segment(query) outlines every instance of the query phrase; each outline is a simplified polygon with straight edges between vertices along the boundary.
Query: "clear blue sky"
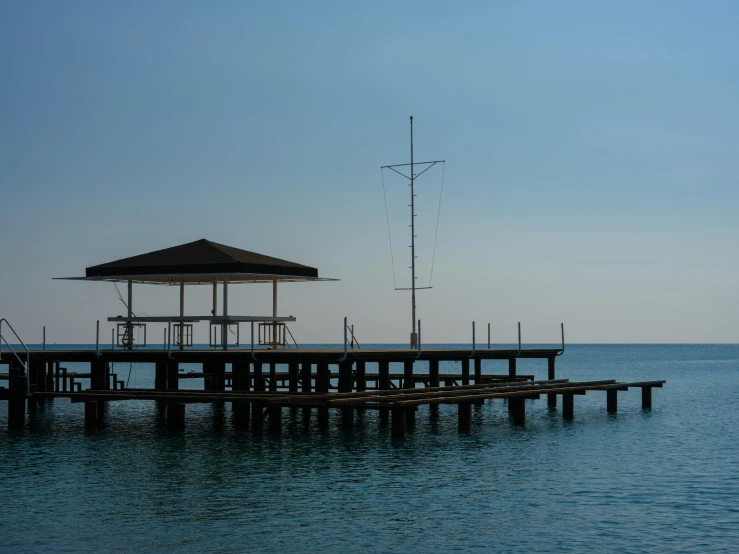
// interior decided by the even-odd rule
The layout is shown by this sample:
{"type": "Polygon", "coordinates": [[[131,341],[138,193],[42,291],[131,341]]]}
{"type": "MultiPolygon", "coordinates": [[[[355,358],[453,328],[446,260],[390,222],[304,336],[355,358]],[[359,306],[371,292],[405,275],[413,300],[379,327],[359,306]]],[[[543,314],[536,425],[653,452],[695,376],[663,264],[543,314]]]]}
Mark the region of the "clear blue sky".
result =
{"type": "MultiPolygon", "coordinates": [[[[43,324],[52,342],[93,341],[95,321],[123,311],[111,284],[51,281],[52,276],[82,275],[86,266],[202,238],[315,266],[341,283],[284,285],[281,289],[280,313],[299,317],[293,328],[299,342],[339,342],[343,315],[356,325],[359,341],[407,341],[410,323],[409,295],[394,291],[379,165],[408,161],[408,115],[415,116],[417,159],[447,159],[433,290],[418,293],[425,342],[469,340],[469,322],[492,323],[494,341],[514,341],[516,321],[522,321],[525,341],[557,341],[560,320],[574,342],[737,342],[739,337],[739,263],[739,155],[739,5],[733,2],[294,2],[0,2],[0,203],[0,316],[8,317],[29,341],[39,340],[43,324]]],[[[432,172],[419,182],[419,284],[427,284],[440,174],[432,172]]],[[[399,285],[407,285],[407,190],[399,180],[386,181],[399,285]]],[[[234,286],[229,304],[233,313],[268,313],[272,304],[269,286],[234,286]]],[[[137,286],[134,307],[155,316],[176,312],[177,289],[137,286]]],[[[188,313],[208,312],[209,289],[188,290],[188,313]]]]}

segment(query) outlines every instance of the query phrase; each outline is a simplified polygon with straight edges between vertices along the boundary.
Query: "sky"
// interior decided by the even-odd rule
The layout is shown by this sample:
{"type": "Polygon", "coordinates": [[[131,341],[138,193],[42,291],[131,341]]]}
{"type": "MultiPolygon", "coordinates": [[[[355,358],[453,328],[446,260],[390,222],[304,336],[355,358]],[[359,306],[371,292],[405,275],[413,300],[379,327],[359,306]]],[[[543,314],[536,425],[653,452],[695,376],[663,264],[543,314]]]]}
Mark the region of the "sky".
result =
{"type": "MultiPolygon", "coordinates": [[[[385,192],[379,166],[409,162],[409,116],[414,116],[415,160],[446,160],[443,178],[440,164],[417,181],[418,286],[434,286],[417,293],[423,343],[471,341],[471,321],[477,321],[478,342],[485,342],[489,322],[493,343],[513,343],[520,320],[524,344],[559,341],[559,323],[564,321],[568,342],[739,342],[739,187],[739,33],[739,5],[734,2],[631,1],[305,2],[0,1],[0,316],[8,319],[27,343],[40,342],[43,325],[50,343],[94,342],[96,319],[108,338],[112,327],[105,319],[125,312],[112,284],[56,281],[51,277],[83,275],[85,267],[203,238],[319,268],[319,275],[341,281],[280,285],[278,313],[298,318],[290,327],[299,343],[340,343],[346,315],[360,343],[407,343],[411,327],[410,294],[393,288],[410,286],[409,190],[404,180],[385,173],[385,192]]],[[[133,309],[153,316],[178,313],[177,288],[136,285],[133,309]]],[[[270,314],[270,285],[239,285],[229,289],[229,314],[270,314]]],[[[210,288],[189,287],[185,312],[199,316],[210,311],[210,288]]],[[[150,342],[160,340],[161,328],[151,325],[150,342]]],[[[196,328],[195,342],[206,342],[207,330],[196,328]]]]}

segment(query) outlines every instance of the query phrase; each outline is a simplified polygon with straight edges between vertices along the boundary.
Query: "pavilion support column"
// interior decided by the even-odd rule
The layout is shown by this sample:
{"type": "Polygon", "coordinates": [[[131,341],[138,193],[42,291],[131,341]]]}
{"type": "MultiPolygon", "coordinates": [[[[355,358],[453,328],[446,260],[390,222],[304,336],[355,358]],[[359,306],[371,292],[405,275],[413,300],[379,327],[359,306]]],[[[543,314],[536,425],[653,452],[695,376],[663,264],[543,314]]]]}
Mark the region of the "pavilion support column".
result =
{"type": "Polygon", "coordinates": [[[129,319],[126,326],[127,332],[127,349],[132,351],[133,347],[133,325],[129,318],[133,318],[132,303],[132,290],[133,284],[132,280],[128,280],[127,285],[128,300],[127,307],[128,315],[127,313],[129,319]]]}
{"type": "Polygon", "coordinates": [[[179,342],[179,349],[182,350],[184,349],[184,320],[183,322],[184,314],[184,290],[185,284],[183,279],[180,283],[180,309],[179,342]]]}
{"type": "Polygon", "coordinates": [[[415,388],[415,382],[413,374],[413,370],[414,360],[404,360],[404,367],[403,388],[415,388]]]}
{"type": "Polygon", "coordinates": [[[299,368],[298,363],[292,362],[288,364],[288,384],[289,392],[298,392],[299,368]]]}
{"type": "Polygon", "coordinates": [[[439,372],[439,360],[431,359],[433,360],[429,360],[429,383],[430,387],[440,387],[439,372]]]}
{"type": "MultiPolygon", "coordinates": [[[[227,318],[228,312],[228,280],[224,280],[223,285],[223,316],[227,318]]],[[[228,350],[228,324],[225,320],[222,325],[222,344],[223,350],[228,350]]]]}
{"type": "Polygon", "coordinates": [[[461,361],[462,370],[461,368],[462,376],[462,385],[469,385],[470,381],[469,374],[470,376],[469,358],[463,358],[461,361]]]}

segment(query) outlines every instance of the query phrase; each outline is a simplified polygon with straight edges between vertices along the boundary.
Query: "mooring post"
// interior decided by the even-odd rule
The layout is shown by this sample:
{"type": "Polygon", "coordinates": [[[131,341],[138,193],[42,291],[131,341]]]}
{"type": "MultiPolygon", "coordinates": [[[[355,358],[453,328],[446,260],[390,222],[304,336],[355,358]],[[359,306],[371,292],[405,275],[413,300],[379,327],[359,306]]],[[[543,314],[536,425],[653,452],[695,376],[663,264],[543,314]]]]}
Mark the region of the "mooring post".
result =
{"type": "Polygon", "coordinates": [[[366,362],[362,360],[356,362],[356,392],[362,392],[366,390],[366,362]]]}
{"type": "Polygon", "coordinates": [[[391,436],[395,439],[401,439],[405,437],[406,419],[405,407],[393,407],[391,410],[392,414],[391,419],[391,436]]]}
{"type": "Polygon", "coordinates": [[[482,362],[481,358],[475,358],[474,361],[474,376],[475,384],[480,384],[482,380],[482,376],[481,363],[482,362]]]}
{"type": "Polygon", "coordinates": [[[562,413],[563,417],[569,419],[573,417],[574,413],[574,393],[562,393],[562,413]]]}
{"type": "Polygon", "coordinates": [[[414,363],[413,360],[404,360],[404,367],[403,388],[415,388],[415,381],[413,375],[413,367],[414,363]]]}
{"type": "Polygon", "coordinates": [[[516,358],[509,358],[509,378],[511,379],[515,379],[516,377],[516,358]]]}
{"type": "MultiPolygon", "coordinates": [[[[548,361],[548,379],[551,380],[555,379],[555,357],[551,357],[547,359],[548,361]]],[[[557,394],[548,394],[547,402],[549,407],[555,408],[557,404],[557,394]]]]}
{"type": "Polygon", "coordinates": [[[431,359],[429,362],[429,381],[430,387],[440,387],[439,372],[439,360],[431,359]]]}
{"type": "Polygon", "coordinates": [[[254,392],[265,392],[265,384],[262,369],[262,362],[256,361],[253,363],[254,379],[254,392]]]}
{"type": "Polygon", "coordinates": [[[290,362],[288,366],[288,385],[289,391],[294,393],[298,392],[299,368],[298,363],[290,362]]]}
{"type": "Polygon", "coordinates": [[[344,361],[339,363],[339,369],[338,392],[342,393],[345,392],[352,392],[353,387],[352,380],[352,362],[348,361],[344,361]]]}
{"type": "Polygon", "coordinates": [[[269,433],[276,435],[280,434],[282,430],[282,407],[274,404],[270,404],[268,408],[268,425],[269,433]]]}
{"type": "Polygon", "coordinates": [[[472,411],[470,402],[461,402],[457,404],[458,410],[458,431],[461,433],[466,433],[470,431],[471,427],[471,421],[472,411]]]}
{"type": "Polygon", "coordinates": [[[610,389],[607,389],[607,412],[612,413],[617,412],[617,398],[618,390],[614,388],[610,389]]]}
{"type": "Polygon", "coordinates": [[[652,409],[652,387],[646,387],[642,387],[642,409],[652,409]]]}
{"type": "Polygon", "coordinates": [[[10,364],[9,369],[8,424],[8,429],[22,429],[25,423],[27,384],[26,382],[27,376],[24,374],[23,369],[14,362],[10,364]]]}
{"type": "Polygon", "coordinates": [[[462,370],[462,385],[470,385],[469,372],[470,374],[469,365],[469,358],[465,358],[461,360],[462,370]]]}

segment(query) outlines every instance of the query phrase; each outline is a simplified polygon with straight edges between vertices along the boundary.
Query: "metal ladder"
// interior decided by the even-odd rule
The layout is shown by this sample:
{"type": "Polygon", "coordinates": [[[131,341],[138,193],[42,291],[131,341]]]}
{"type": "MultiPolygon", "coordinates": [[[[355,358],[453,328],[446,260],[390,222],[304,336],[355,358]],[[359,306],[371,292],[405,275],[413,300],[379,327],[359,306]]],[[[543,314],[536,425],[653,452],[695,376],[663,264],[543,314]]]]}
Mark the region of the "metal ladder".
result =
{"type": "Polygon", "coordinates": [[[27,390],[27,394],[29,397],[31,393],[30,388],[30,352],[28,348],[18,335],[8,320],[3,317],[0,321],[0,358],[1,360],[2,348],[2,343],[5,342],[5,343],[17,360],[25,370],[27,390]],[[2,326],[4,322],[12,332],[16,339],[26,351],[26,359],[25,364],[21,359],[11,345],[3,335],[2,332],[2,326]]]}

